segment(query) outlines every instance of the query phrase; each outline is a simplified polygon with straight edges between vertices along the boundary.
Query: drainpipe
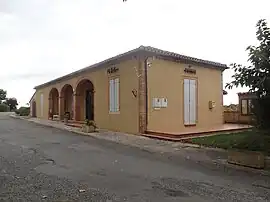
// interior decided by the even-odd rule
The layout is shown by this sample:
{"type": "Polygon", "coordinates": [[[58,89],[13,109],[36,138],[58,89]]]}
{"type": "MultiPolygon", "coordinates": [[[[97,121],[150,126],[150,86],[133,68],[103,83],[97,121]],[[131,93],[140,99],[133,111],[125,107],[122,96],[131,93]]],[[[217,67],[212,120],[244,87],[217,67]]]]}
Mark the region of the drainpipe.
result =
{"type": "Polygon", "coordinates": [[[146,131],[148,127],[148,66],[147,61],[149,57],[146,57],[146,59],[144,61],[145,81],[145,102],[146,118],[146,131]]]}

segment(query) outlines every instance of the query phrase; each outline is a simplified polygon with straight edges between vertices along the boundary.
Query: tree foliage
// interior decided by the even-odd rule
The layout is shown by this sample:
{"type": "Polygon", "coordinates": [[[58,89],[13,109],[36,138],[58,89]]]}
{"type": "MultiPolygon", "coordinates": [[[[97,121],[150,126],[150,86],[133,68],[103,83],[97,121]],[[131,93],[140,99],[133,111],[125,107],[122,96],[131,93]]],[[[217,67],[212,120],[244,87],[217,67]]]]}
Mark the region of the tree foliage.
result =
{"type": "Polygon", "coordinates": [[[8,105],[11,111],[15,110],[17,107],[18,103],[16,98],[6,98],[6,101],[5,99],[4,104],[8,105]]]}
{"type": "Polygon", "coordinates": [[[249,66],[244,66],[240,64],[232,64],[231,67],[234,71],[236,73],[232,76],[233,80],[230,84],[229,82],[226,87],[231,88],[234,86],[241,86],[241,87],[245,86],[249,87],[251,91],[259,93],[259,95],[264,95],[265,93],[270,94],[270,84],[270,30],[267,26],[266,20],[260,20],[257,24],[257,31],[256,33],[259,44],[258,46],[250,46],[246,49],[249,53],[248,61],[252,64],[249,66]]]}
{"type": "Polygon", "coordinates": [[[1,89],[0,90],[0,105],[6,98],[7,92],[5,90],[1,89]]]}
{"type": "Polygon", "coordinates": [[[0,99],[1,111],[7,112],[5,111],[15,110],[17,107],[18,103],[16,98],[8,98],[7,95],[7,91],[3,90],[5,89],[0,89],[0,99]]]}
{"type": "Polygon", "coordinates": [[[0,106],[0,112],[8,112],[9,110],[9,109],[8,105],[1,103],[0,106]]]}
{"type": "Polygon", "coordinates": [[[270,67],[270,30],[267,24],[266,20],[259,20],[256,26],[257,30],[256,34],[258,42],[259,42],[257,46],[251,46],[247,47],[248,55],[248,61],[252,65],[248,66],[244,66],[240,64],[233,63],[230,68],[234,70],[233,80],[231,83],[227,83],[226,87],[230,89],[234,87],[245,86],[249,88],[251,93],[252,92],[257,95],[257,99],[254,103],[254,112],[257,123],[259,127],[266,129],[270,129],[270,67]]]}

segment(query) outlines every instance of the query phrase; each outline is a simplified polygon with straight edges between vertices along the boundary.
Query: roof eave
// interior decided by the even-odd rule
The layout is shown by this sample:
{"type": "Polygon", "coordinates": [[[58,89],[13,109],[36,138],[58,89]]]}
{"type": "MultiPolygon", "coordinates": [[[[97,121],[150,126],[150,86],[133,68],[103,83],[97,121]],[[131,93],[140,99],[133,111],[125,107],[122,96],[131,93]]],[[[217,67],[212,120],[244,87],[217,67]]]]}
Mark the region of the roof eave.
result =
{"type": "Polygon", "coordinates": [[[69,78],[80,74],[87,71],[95,69],[103,65],[108,63],[113,62],[126,56],[131,55],[140,51],[141,51],[140,47],[135,49],[134,49],[119,55],[115,56],[105,60],[94,64],[86,67],[84,68],[71,73],[57,78],[50,81],[34,87],[35,91],[36,90],[38,89],[60,81],[65,80],[69,78]]]}
{"type": "Polygon", "coordinates": [[[214,67],[222,70],[223,71],[228,68],[226,64],[224,64],[216,62],[200,59],[197,58],[184,55],[183,55],[176,53],[159,49],[149,46],[141,46],[141,50],[142,49],[147,52],[154,53],[152,54],[159,55],[164,57],[168,57],[176,59],[180,61],[187,62],[189,62],[197,64],[205,65],[210,67],[214,67]]]}
{"type": "Polygon", "coordinates": [[[35,91],[29,101],[30,104],[31,102],[34,97],[36,93],[35,91]]]}
{"type": "Polygon", "coordinates": [[[180,58],[176,56],[170,56],[161,54],[157,54],[157,56],[165,57],[170,58],[172,58],[179,61],[179,62],[188,63],[198,64],[199,65],[206,66],[214,68],[219,69],[222,71],[227,70],[225,69],[229,69],[228,68],[226,64],[220,64],[222,63],[218,64],[219,63],[215,64],[206,62],[200,62],[192,60],[180,58]]]}
{"type": "Polygon", "coordinates": [[[62,81],[80,74],[90,70],[96,69],[97,68],[108,63],[113,62],[124,57],[136,53],[134,54],[139,54],[139,52],[143,52],[146,53],[151,56],[160,56],[173,58],[184,62],[188,61],[189,62],[203,65],[219,69],[223,71],[227,69],[228,69],[227,65],[210,61],[203,60],[191,57],[173,53],[168,51],[165,51],[147,46],[140,46],[140,47],[118,55],[105,60],[90,66],[84,68],[79,70],[63,76],[50,81],[34,87],[35,90],[53,84],[57,82],[62,81]]]}

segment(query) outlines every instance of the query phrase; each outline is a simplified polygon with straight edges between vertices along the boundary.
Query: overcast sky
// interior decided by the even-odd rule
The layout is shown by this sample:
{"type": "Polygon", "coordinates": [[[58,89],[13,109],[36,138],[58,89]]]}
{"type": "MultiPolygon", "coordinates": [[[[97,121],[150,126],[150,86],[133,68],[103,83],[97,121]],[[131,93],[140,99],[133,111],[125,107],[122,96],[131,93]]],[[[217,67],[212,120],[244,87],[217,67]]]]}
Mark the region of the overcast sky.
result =
{"type": "MultiPolygon", "coordinates": [[[[256,43],[255,26],[258,20],[264,18],[270,23],[269,0],[186,0],[129,0],[125,3],[120,0],[0,0],[0,87],[8,91],[8,96],[17,98],[22,106],[28,102],[34,91],[32,87],[115,55],[143,45],[147,45],[187,55],[228,64],[235,62],[245,64],[247,59],[246,46],[256,43]]],[[[225,104],[237,103],[237,92],[245,91],[245,89],[233,89],[224,99],[225,104]]],[[[224,73],[224,83],[230,81],[231,72],[227,69],[224,73]]]]}

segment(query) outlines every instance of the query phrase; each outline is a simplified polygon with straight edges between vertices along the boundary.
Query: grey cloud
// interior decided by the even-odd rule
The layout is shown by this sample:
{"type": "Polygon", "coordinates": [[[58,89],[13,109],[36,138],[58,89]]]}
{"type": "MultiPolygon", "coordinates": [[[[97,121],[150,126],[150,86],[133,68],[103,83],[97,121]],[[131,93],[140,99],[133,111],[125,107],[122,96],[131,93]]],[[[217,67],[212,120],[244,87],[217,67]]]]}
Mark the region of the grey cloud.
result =
{"type": "Polygon", "coordinates": [[[0,13],[10,13],[12,9],[11,10],[10,3],[12,0],[11,1],[7,0],[0,0],[0,13]]]}
{"type": "Polygon", "coordinates": [[[40,0],[27,0],[23,1],[13,0],[0,0],[0,18],[2,30],[1,31],[1,35],[5,35],[5,31],[7,32],[5,37],[1,36],[1,41],[8,40],[7,36],[11,34],[11,41],[12,37],[16,36],[16,38],[27,39],[31,40],[37,38],[42,38],[42,35],[47,35],[46,31],[51,23],[50,17],[53,11],[54,5],[54,1],[40,0]],[[8,14],[9,18],[12,18],[12,21],[6,17],[8,14]],[[1,12],[6,15],[1,15],[1,12]]]}

